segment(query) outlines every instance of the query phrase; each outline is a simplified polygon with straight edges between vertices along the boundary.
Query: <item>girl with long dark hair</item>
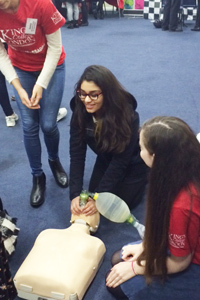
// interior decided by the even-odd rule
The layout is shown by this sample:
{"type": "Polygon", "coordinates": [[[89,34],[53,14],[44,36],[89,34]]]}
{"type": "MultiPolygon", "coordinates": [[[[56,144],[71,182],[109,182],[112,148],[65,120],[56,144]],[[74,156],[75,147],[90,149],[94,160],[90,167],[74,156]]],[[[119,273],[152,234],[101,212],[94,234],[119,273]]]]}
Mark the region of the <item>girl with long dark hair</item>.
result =
{"type": "Polygon", "coordinates": [[[89,184],[89,192],[111,192],[121,197],[131,208],[137,205],[142,199],[147,179],[147,168],[141,159],[139,153],[139,116],[136,111],[137,103],[134,97],[123,88],[111,71],[102,66],[93,65],[86,68],[80,78],[75,87],[75,95],[71,102],[71,108],[73,112],[70,127],[70,199],[72,200],[71,209],[73,214],[85,213],[90,215],[96,212],[96,206],[91,198],[82,211],[79,205],[79,196],[82,189],[87,146],[89,146],[97,156],[89,184]]]}
{"type": "Polygon", "coordinates": [[[151,168],[149,176],[149,183],[147,195],[147,204],[145,234],[143,241],[127,245],[113,255],[112,262],[114,265],[106,279],[106,284],[109,290],[115,295],[117,299],[145,300],[166,299],[191,299],[195,300],[199,299],[200,291],[199,279],[200,277],[200,146],[195,135],[185,122],[175,117],[155,117],[144,124],[140,132],[140,144],[141,150],[140,154],[145,163],[151,168]]]}

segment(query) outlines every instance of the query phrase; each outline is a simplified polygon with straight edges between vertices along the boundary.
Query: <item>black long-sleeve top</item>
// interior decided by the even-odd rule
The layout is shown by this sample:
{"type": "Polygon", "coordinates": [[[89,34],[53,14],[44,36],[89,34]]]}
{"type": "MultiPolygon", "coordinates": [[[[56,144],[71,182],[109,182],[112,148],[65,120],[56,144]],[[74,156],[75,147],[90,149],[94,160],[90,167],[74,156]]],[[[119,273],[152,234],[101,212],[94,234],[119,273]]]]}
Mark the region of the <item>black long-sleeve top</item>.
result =
{"type": "MultiPolygon", "coordinates": [[[[134,117],[132,127],[132,136],[129,144],[122,153],[118,154],[110,153],[105,153],[99,152],[94,136],[95,124],[92,117],[92,114],[87,113],[87,118],[86,122],[85,133],[83,137],[80,142],[80,132],[78,123],[74,117],[73,119],[73,113],[72,116],[70,128],[70,198],[71,200],[79,195],[83,187],[83,182],[85,163],[87,147],[88,145],[99,157],[100,155],[102,159],[108,166],[105,173],[96,190],[98,192],[108,192],[112,190],[125,176],[131,176],[131,178],[135,179],[139,177],[146,172],[146,167],[144,163],[140,157],[139,140],[139,117],[138,113],[134,111],[134,117]]],[[[74,97],[70,104],[73,112],[75,103],[74,97]]]]}

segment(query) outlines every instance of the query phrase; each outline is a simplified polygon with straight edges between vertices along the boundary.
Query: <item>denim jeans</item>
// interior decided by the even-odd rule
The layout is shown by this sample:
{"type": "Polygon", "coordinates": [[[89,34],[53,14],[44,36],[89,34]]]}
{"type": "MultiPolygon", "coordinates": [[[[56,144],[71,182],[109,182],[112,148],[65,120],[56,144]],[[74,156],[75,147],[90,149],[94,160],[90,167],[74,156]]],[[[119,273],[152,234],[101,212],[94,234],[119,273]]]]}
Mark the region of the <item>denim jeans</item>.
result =
{"type": "MultiPolygon", "coordinates": [[[[64,89],[65,75],[65,63],[57,67],[49,83],[48,88],[43,90],[42,98],[39,103],[40,105],[40,109],[29,109],[22,103],[20,98],[15,90],[15,95],[21,116],[23,127],[24,139],[24,143],[27,154],[32,172],[33,175],[38,176],[42,174],[41,151],[41,145],[39,133],[40,129],[42,130],[48,154],[48,159],[54,160],[58,158],[59,144],[59,131],[57,125],[57,116],[60,106],[62,99],[64,89]]],[[[38,77],[40,72],[32,72],[24,71],[18,68],[15,68],[22,86],[28,94],[29,98],[31,97],[33,88],[38,77]]]]}
{"type": "MultiPolygon", "coordinates": [[[[154,276],[151,284],[147,286],[144,275],[138,275],[129,279],[120,285],[121,289],[126,296],[130,300],[166,300],[186,300],[190,299],[195,300],[200,300],[200,286],[199,282],[200,274],[200,265],[192,263],[184,271],[172,274],[168,274],[166,281],[165,280],[164,284],[159,276],[154,276]]],[[[139,242],[134,242],[130,244],[135,244],[139,242]]]]}

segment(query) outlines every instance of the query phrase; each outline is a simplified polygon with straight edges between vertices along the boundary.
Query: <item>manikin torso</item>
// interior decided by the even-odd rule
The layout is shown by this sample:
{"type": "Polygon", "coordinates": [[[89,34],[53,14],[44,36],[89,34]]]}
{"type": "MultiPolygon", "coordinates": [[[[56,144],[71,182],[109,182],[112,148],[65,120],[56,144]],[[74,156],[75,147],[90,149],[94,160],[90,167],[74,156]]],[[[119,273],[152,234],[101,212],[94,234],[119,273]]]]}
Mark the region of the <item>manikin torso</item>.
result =
{"type": "Polygon", "coordinates": [[[77,294],[79,300],[82,299],[88,287],[95,276],[103,259],[104,254],[106,250],[105,246],[101,240],[95,237],[90,235],[89,224],[95,226],[99,221],[99,216],[98,214],[92,218],[96,221],[88,223],[79,217],[72,215],[72,225],[66,229],[48,229],[41,232],[38,236],[32,249],[17,272],[14,278],[14,281],[17,288],[19,297],[26,299],[39,299],[34,297],[35,294],[46,299],[70,299],[71,294],[77,294]]]}

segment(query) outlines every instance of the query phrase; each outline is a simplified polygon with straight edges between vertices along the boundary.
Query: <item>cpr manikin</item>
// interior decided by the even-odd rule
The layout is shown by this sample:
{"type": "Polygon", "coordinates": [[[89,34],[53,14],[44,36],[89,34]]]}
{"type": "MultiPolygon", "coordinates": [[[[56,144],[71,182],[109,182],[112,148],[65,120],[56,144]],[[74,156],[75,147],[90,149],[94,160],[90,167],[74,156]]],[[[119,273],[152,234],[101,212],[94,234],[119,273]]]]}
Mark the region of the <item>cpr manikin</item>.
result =
{"type": "Polygon", "coordinates": [[[41,232],[38,236],[32,249],[24,261],[14,277],[14,281],[18,292],[18,296],[24,299],[36,300],[41,299],[49,300],[64,299],[66,300],[73,299],[73,295],[77,294],[76,299],[81,300],[90,284],[95,276],[103,259],[106,250],[103,242],[98,238],[90,235],[90,231],[96,231],[99,223],[99,212],[91,216],[77,215],[71,215],[71,226],[66,229],[48,229],[41,232]]]}

